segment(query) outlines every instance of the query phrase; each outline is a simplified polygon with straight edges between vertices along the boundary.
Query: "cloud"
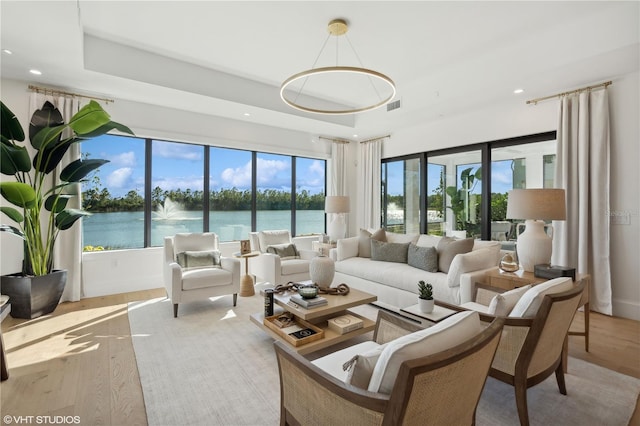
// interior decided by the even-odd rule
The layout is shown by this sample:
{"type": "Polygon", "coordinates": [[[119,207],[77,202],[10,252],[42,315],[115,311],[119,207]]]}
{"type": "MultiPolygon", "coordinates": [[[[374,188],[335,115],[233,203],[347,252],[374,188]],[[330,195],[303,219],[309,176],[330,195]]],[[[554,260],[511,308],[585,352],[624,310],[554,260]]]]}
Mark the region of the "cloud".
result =
{"type": "Polygon", "coordinates": [[[227,186],[241,188],[251,187],[251,162],[249,162],[243,166],[236,168],[227,168],[223,170],[220,177],[222,181],[221,186],[227,186]]]}
{"type": "Polygon", "coordinates": [[[322,161],[318,160],[314,160],[308,169],[309,173],[315,174],[319,175],[324,176],[325,170],[324,164],[322,161]]]}
{"type": "Polygon", "coordinates": [[[193,161],[201,160],[203,153],[203,146],[196,146],[178,143],[168,143],[165,142],[161,143],[153,143],[153,155],[165,158],[178,159],[193,161]]]}
{"type": "MultiPolygon", "coordinates": [[[[271,188],[289,188],[291,177],[289,173],[283,174],[279,172],[291,170],[288,162],[276,160],[269,160],[257,158],[257,186],[262,188],[266,187],[271,188]]],[[[222,186],[242,188],[247,188],[251,187],[252,170],[251,165],[251,160],[244,165],[236,168],[227,168],[223,170],[221,174],[222,186]]]]}
{"type": "Polygon", "coordinates": [[[133,173],[133,169],[129,167],[123,167],[115,170],[109,174],[106,178],[106,183],[108,188],[113,188],[118,189],[123,188],[130,185],[129,184],[130,179],[133,173]]]}
{"type": "Polygon", "coordinates": [[[137,165],[136,156],[132,150],[128,152],[124,152],[117,155],[111,156],[109,159],[114,166],[125,167],[133,167],[137,165]]]}
{"type": "Polygon", "coordinates": [[[203,181],[204,181],[202,176],[192,176],[188,177],[170,177],[158,179],[154,179],[152,184],[152,188],[159,187],[164,190],[175,190],[180,189],[182,190],[191,189],[192,191],[197,190],[203,190],[203,181]]]}

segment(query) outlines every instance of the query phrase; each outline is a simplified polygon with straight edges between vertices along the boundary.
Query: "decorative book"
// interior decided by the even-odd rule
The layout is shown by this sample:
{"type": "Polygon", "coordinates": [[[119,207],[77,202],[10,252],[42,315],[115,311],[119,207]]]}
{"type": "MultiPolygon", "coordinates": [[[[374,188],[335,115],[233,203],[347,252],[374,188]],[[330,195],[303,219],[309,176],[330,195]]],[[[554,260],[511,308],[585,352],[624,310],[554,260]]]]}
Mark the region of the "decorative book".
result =
{"type": "Polygon", "coordinates": [[[326,305],[328,302],[326,298],[322,297],[317,297],[310,299],[305,299],[298,295],[292,295],[290,298],[290,303],[294,303],[294,304],[304,308],[312,308],[326,305]]]}
{"type": "Polygon", "coordinates": [[[346,314],[338,317],[332,318],[328,320],[328,325],[329,329],[333,330],[339,334],[345,334],[363,327],[364,323],[362,319],[350,314],[346,314]]]}

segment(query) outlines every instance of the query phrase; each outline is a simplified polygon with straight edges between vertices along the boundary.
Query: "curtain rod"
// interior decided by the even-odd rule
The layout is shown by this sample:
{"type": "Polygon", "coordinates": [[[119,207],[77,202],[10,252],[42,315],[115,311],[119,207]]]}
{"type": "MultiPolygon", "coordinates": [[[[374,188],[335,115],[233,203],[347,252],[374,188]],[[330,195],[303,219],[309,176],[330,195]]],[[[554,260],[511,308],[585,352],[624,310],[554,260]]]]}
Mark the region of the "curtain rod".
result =
{"type": "Polygon", "coordinates": [[[351,141],[344,139],[332,138],[321,136],[319,136],[319,139],[321,139],[337,143],[346,144],[350,143],[351,141]]]}
{"type": "Polygon", "coordinates": [[[28,88],[33,91],[40,93],[55,95],[64,95],[74,97],[78,97],[96,100],[103,101],[107,103],[114,103],[114,100],[112,99],[98,97],[79,94],[60,90],[40,87],[39,86],[29,85],[28,88]]]}
{"type": "Polygon", "coordinates": [[[379,140],[385,138],[389,138],[392,136],[389,134],[387,135],[386,135],[374,138],[368,139],[369,140],[360,141],[360,143],[365,143],[374,141],[379,140]]]}
{"type": "Polygon", "coordinates": [[[548,96],[530,100],[526,101],[526,104],[537,104],[538,102],[554,98],[582,92],[601,87],[606,87],[612,84],[612,81],[608,81],[602,83],[591,86],[589,86],[570,91],[560,93],[548,96]]]}

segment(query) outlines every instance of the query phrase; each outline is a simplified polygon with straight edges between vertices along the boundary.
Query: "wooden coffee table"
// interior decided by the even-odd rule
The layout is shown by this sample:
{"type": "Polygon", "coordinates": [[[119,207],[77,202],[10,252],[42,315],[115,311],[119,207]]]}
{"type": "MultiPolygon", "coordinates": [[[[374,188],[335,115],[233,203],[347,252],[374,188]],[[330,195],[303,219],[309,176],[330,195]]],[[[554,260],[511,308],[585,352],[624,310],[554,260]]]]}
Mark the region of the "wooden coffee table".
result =
{"type": "MultiPolygon", "coordinates": [[[[294,316],[310,323],[323,330],[324,334],[323,338],[297,347],[291,346],[294,350],[303,355],[317,351],[371,331],[375,328],[375,321],[347,310],[350,308],[361,305],[371,303],[377,300],[377,296],[355,289],[351,289],[347,295],[320,295],[328,300],[328,304],[317,308],[307,309],[300,307],[295,307],[288,304],[290,296],[298,293],[288,292],[274,295],[274,314],[282,313],[286,311],[291,312],[294,316]],[[362,328],[341,335],[328,327],[327,320],[347,313],[362,319],[364,323],[362,328]]],[[[264,324],[264,311],[250,315],[251,321],[260,327],[268,334],[276,340],[286,341],[264,324]]]]}

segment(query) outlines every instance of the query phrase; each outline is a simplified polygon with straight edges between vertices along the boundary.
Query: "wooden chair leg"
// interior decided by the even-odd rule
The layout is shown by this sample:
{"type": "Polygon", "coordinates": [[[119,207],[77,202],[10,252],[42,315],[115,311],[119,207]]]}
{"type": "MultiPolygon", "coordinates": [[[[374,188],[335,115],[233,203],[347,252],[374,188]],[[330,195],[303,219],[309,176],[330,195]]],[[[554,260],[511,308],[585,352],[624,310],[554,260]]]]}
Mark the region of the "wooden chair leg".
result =
{"type": "Polygon", "coordinates": [[[174,318],[177,318],[178,310],[178,304],[173,304],[173,308],[174,318]]]}
{"type": "Polygon", "coordinates": [[[239,294],[235,293],[233,295],[233,306],[235,307],[237,303],[237,299],[238,295],[239,294]]]}
{"type": "Polygon", "coordinates": [[[562,363],[559,363],[559,364],[555,371],[556,378],[558,385],[559,390],[561,394],[566,395],[567,395],[565,380],[564,375],[564,369],[562,363]]]}
{"type": "Polygon", "coordinates": [[[515,391],[516,403],[518,414],[521,426],[529,426],[528,410],[527,405],[527,392],[526,379],[524,380],[516,380],[514,384],[515,391]]]}

